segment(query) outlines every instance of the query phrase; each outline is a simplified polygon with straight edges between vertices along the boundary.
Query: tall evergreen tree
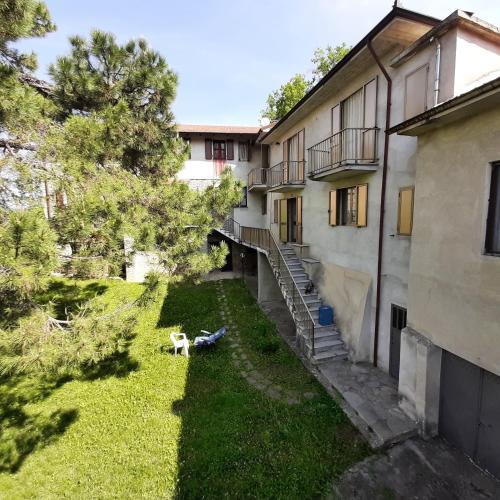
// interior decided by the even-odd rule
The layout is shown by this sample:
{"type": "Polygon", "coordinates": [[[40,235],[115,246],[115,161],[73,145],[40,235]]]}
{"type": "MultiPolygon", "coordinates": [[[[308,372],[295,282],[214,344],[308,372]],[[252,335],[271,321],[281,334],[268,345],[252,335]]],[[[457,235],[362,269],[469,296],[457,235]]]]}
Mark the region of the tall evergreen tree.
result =
{"type": "Polygon", "coordinates": [[[132,40],[120,46],[112,34],[94,30],[88,40],[78,37],[70,38],[71,50],[69,55],[58,59],[49,69],[55,84],[54,97],[64,126],[54,128],[41,151],[42,159],[61,166],[60,186],[68,195],[67,207],[59,210],[55,222],[61,240],[70,244],[75,252],[85,256],[101,256],[118,265],[122,256],[121,245],[125,234],[134,236],[136,248],[154,251],[159,258],[160,265],[172,275],[196,276],[220,264],[226,251],[223,247],[205,255],[200,250],[207,235],[239,200],[241,187],[229,173],[225,174],[219,186],[201,193],[192,191],[174,178],[187,158],[187,145],[177,137],[171,106],[176,92],[177,76],[168,66],[164,58],[149,47],[145,40],[132,40]]]}

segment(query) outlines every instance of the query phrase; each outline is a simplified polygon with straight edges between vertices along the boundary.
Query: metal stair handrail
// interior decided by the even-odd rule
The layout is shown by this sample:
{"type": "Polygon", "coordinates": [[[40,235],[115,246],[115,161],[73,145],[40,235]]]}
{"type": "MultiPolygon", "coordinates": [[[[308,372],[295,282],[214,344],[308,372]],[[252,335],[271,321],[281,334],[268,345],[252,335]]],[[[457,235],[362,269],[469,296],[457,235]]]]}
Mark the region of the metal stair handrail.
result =
{"type": "Polygon", "coordinates": [[[271,230],[246,226],[242,226],[231,218],[226,220],[222,229],[227,232],[233,235],[236,240],[240,242],[249,244],[262,250],[266,253],[269,261],[278,280],[283,285],[288,296],[287,298],[291,303],[292,315],[295,322],[309,338],[311,345],[311,350],[313,357],[315,352],[315,325],[314,320],[283,255],[275,236],[271,230]]]}

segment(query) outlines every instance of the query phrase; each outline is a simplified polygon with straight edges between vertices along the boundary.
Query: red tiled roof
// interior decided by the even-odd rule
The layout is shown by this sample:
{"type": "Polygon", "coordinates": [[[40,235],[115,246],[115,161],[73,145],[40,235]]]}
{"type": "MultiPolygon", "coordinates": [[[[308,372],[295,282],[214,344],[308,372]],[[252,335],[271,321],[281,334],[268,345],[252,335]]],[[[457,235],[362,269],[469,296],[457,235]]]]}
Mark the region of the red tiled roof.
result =
{"type": "Polygon", "coordinates": [[[243,126],[219,125],[177,124],[177,131],[180,133],[203,133],[236,134],[258,134],[261,127],[243,126]]]}

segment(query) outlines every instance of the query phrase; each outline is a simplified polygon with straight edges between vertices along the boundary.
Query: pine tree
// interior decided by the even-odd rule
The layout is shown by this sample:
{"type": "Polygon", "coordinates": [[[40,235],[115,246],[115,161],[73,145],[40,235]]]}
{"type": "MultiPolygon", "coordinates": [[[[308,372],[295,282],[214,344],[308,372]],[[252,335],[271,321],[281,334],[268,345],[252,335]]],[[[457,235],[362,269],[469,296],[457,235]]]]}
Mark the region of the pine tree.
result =
{"type": "Polygon", "coordinates": [[[68,195],[68,205],[57,213],[55,223],[62,242],[70,244],[78,255],[105,257],[117,269],[123,259],[122,243],[124,235],[133,236],[137,249],[154,251],[163,267],[170,275],[197,276],[221,264],[226,249],[222,247],[207,255],[200,250],[207,236],[237,202],[241,194],[241,185],[233,179],[230,173],[225,173],[218,187],[199,193],[174,179],[187,157],[187,145],[177,137],[171,106],[176,93],[177,77],[160,54],[150,48],[143,39],[119,45],[112,34],[94,31],[88,40],[76,36],[70,39],[71,50],[69,55],[58,59],[49,69],[54,81],[54,100],[59,108],[63,126],[55,128],[47,140],[41,153],[43,159],[61,166],[60,186],[68,195]]]}

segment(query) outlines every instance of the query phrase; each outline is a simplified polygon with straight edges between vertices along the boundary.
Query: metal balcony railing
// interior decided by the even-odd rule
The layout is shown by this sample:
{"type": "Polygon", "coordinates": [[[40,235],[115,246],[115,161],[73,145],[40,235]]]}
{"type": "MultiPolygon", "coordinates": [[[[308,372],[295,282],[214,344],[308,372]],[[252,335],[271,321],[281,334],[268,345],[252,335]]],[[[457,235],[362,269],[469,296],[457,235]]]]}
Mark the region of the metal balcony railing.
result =
{"type": "Polygon", "coordinates": [[[305,161],[287,161],[283,161],[270,168],[268,174],[268,186],[270,189],[285,185],[301,185],[305,183],[305,161]]]}
{"type": "Polygon", "coordinates": [[[255,186],[261,186],[267,184],[267,174],[270,169],[264,168],[254,168],[249,172],[248,177],[248,185],[247,183],[249,189],[255,186]]]}
{"type": "Polygon", "coordinates": [[[378,128],[347,128],[322,141],[308,149],[308,155],[309,175],[312,176],[323,173],[342,164],[359,164],[374,163],[378,162],[377,149],[378,128]]]}
{"type": "Polygon", "coordinates": [[[270,229],[266,229],[244,226],[240,226],[237,222],[232,219],[227,219],[222,229],[233,236],[238,241],[256,247],[264,251],[267,255],[268,259],[291,313],[297,328],[301,333],[310,342],[312,357],[315,353],[315,324],[309,309],[302,296],[293,276],[281,251],[280,244],[270,229]]]}

